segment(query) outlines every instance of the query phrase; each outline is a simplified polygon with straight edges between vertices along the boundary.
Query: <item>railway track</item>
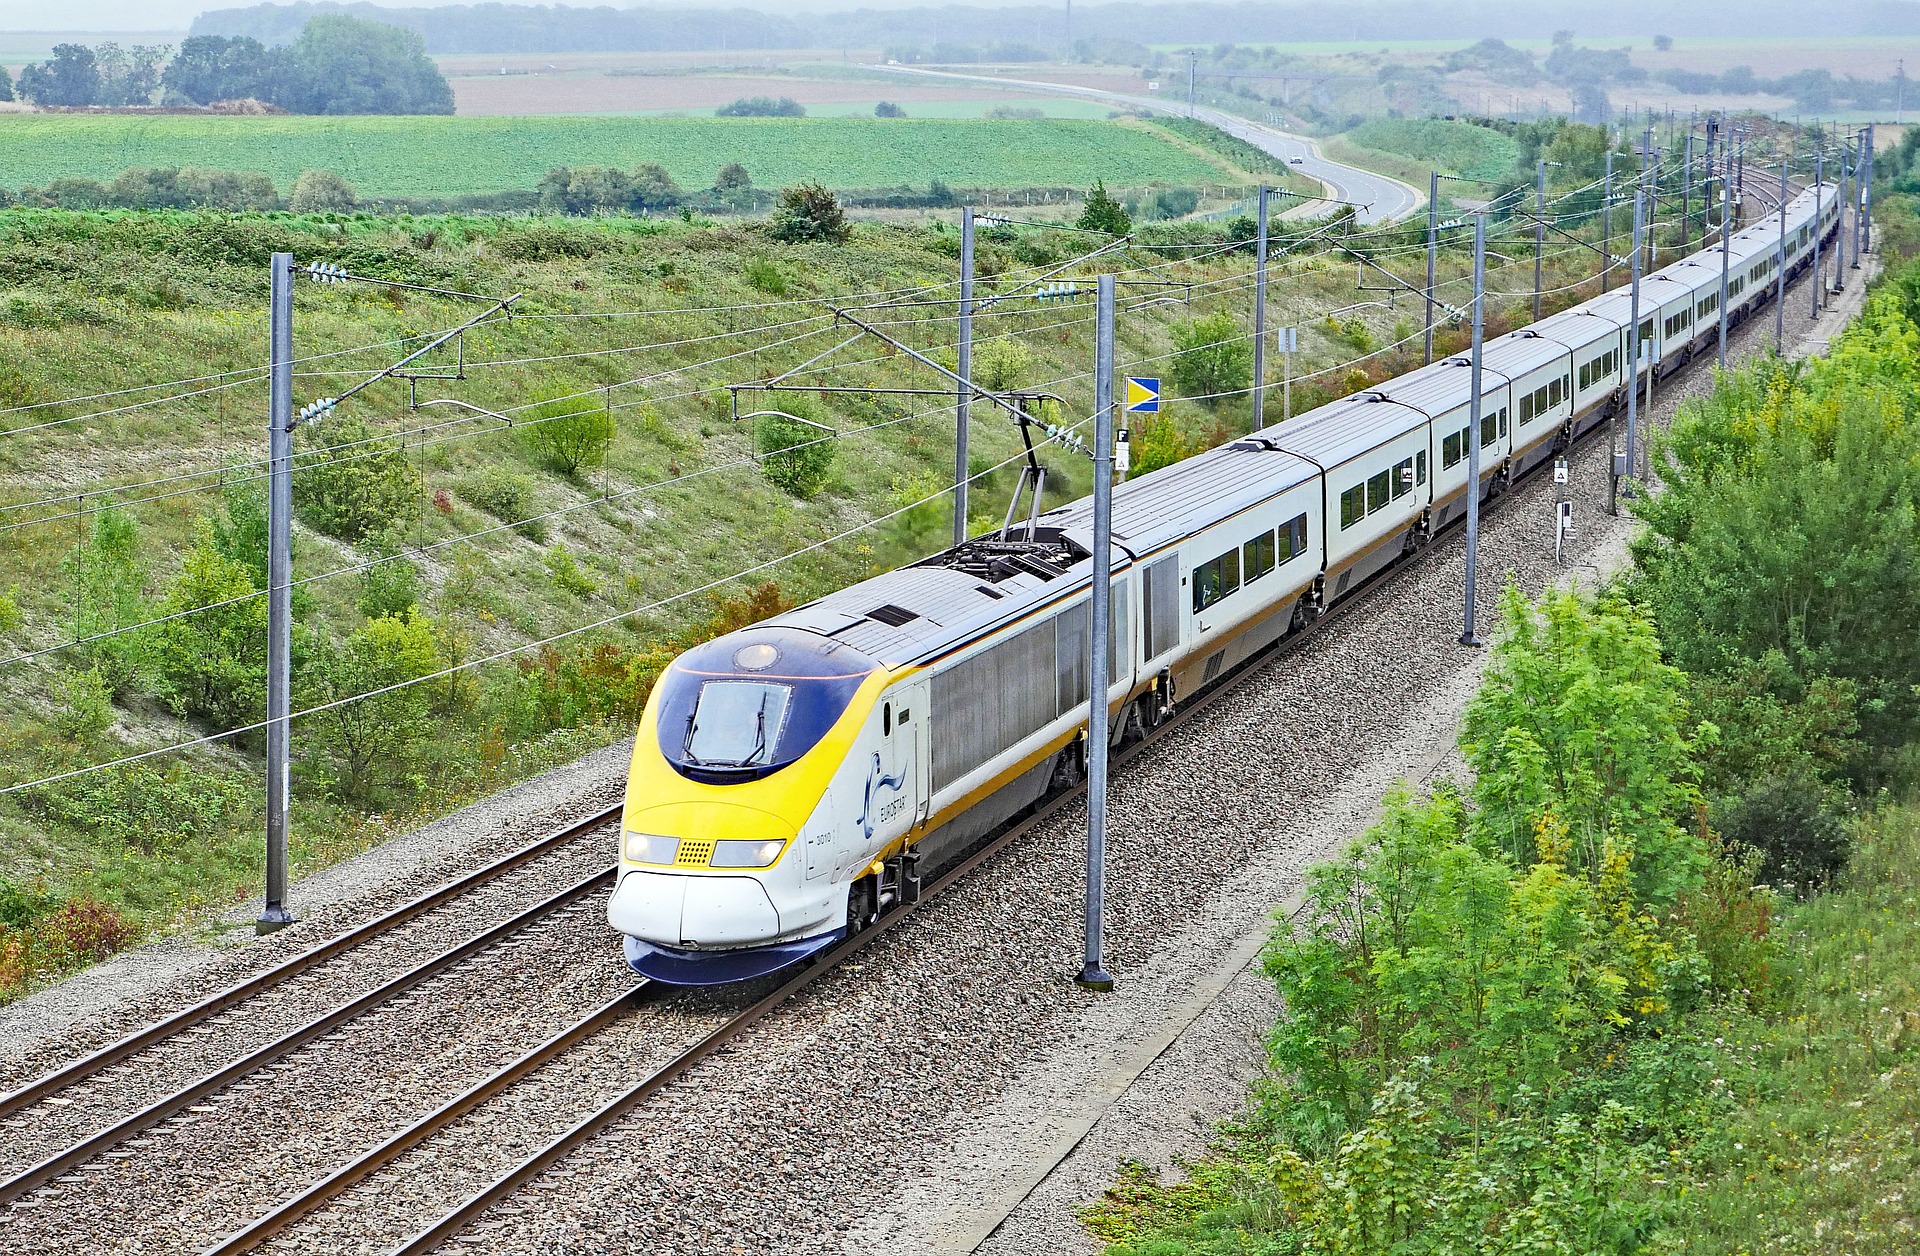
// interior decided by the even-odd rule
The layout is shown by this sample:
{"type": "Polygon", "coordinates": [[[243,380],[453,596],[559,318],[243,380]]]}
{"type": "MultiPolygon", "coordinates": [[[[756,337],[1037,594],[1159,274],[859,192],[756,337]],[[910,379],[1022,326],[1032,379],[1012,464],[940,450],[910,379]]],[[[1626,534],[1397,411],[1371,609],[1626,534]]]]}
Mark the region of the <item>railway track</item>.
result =
{"type": "MultiPolygon", "coordinates": [[[[572,823],[356,927],[55,1070],[0,1097],[0,1118],[17,1130],[20,1114],[39,1105],[67,1107],[93,1082],[135,1071],[141,1057],[187,1035],[210,1033],[210,1022],[227,1023],[250,1003],[427,917],[432,913],[595,832],[618,817],[617,806],[572,823]]],[[[264,1068],[522,930],[581,900],[611,882],[612,867],[604,867],[500,921],[432,954],[358,996],[304,1019],[244,1053],[145,1103],[120,1118],[0,1180],[0,1203],[18,1199],[188,1108],[249,1073],[264,1068]]]]}

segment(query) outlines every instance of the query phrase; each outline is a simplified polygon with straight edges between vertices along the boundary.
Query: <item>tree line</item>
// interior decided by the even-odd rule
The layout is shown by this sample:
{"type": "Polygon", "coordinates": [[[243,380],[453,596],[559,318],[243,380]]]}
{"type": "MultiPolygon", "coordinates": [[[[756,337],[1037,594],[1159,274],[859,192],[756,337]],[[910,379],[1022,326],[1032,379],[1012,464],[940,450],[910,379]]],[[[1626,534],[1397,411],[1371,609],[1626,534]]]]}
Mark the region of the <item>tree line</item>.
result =
{"type": "Polygon", "coordinates": [[[298,114],[451,114],[454,107],[451,89],[427,55],[419,34],[404,28],[342,15],[321,15],[308,22],[293,41],[272,48],[251,37],[196,35],[185,38],[177,52],[166,46],[64,43],[54,47],[50,60],[23,67],[15,92],[36,105],[57,107],[204,106],[221,101],[252,99],[298,114]]]}

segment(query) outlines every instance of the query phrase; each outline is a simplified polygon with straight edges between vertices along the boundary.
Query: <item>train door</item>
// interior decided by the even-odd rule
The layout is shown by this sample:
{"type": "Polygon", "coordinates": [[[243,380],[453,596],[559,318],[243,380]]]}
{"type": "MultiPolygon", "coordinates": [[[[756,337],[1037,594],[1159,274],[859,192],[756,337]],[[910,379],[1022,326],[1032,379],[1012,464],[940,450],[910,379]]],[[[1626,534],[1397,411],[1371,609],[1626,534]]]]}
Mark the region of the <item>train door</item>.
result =
{"type": "Polygon", "coordinates": [[[918,827],[928,819],[930,806],[930,741],[926,733],[930,725],[930,686],[924,676],[894,689],[893,733],[901,761],[909,776],[908,796],[912,827],[918,827]]]}

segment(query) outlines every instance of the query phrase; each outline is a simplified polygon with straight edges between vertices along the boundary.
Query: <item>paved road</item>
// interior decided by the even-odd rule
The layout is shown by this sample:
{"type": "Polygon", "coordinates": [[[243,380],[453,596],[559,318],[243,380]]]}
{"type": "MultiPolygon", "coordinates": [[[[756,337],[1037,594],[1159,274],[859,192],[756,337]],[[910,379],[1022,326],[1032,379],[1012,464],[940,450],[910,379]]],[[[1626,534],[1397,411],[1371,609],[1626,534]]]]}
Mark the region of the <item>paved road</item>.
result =
{"type": "MultiPolygon", "coordinates": [[[[1360,222],[1370,223],[1393,220],[1408,215],[1425,203],[1422,194],[1412,187],[1384,175],[1335,162],[1323,157],[1314,141],[1211,108],[1196,107],[1194,116],[1290,164],[1292,168],[1320,182],[1333,200],[1357,204],[1360,222]]],[[[996,76],[964,74],[893,65],[876,65],[864,68],[904,75],[953,79],[1061,93],[1177,116],[1186,114],[1186,106],[1147,96],[1138,96],[1073,85],[996,76]]],[[[1287,211],[1285,217],[1325,212],[1325,202],[1312,202],[1287,211]]]]}

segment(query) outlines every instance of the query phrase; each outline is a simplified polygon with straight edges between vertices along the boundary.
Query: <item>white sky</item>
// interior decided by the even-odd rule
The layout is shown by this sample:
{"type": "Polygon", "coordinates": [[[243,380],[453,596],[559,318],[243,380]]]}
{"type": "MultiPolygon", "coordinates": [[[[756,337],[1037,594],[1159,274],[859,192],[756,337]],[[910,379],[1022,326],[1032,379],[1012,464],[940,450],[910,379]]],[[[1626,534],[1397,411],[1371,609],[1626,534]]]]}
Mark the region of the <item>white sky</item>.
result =
{"type": "MultiPolygon", "coordinates": [[[[213,8],[248,7],[257,0],[63,0],[0,0],[0,31],[184,31],[198,13],[213,8]]],[[[939,0],[727,0],[718,7],[759,9],[768,12],[791,11],[833,11],[860,8],[914,8],[939,0]]],[[[435,7],[463,0],[386,0],[393,7],[435,7]]],[[[1032,3],[1036,0],[965,0],[969,4],[987,7],[1032,3]]],[[[695,0],[666,0],[657,7],[686,8],[704,7],[695,0]]],[[[571,7],[592,7],[610,0],[561,0],[571,7]]],[[[611,0],[612,7],[647,7],[639,4],[611,0]]]]}

